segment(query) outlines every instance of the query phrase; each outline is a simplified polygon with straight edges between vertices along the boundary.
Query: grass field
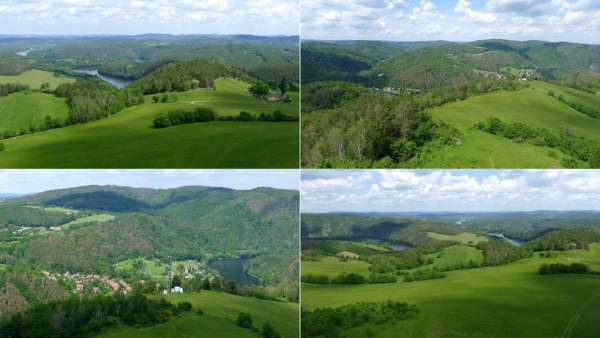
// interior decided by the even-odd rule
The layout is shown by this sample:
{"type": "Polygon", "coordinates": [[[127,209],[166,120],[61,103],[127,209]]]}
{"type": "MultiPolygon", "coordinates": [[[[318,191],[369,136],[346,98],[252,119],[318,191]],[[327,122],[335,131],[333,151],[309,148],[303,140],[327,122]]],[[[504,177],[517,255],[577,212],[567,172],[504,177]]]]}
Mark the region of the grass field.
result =
{"type": "Polygon", "coordinates": [[[454,241],[459,242],[465,244],[476,244],[480,242],[486,241],[490,240],[487,237],[471,233],[466,232],[455,235],[451,235],[439,234],[431,232],[427,232],[427,236],[434,239],[446,241],[454,241]]]}
{"type": "Polygon", "coordinates": [[[86,216],[78,218],[70,222],[61,225],[62,227],[67,228],[70,226],[94,222],[95,223],[100,223],[109,221],[114,219],[116,217],[115,216],[108,214],[93,214],[95,215],[86,216]]]}
{"type": "Polygon", "coordinates": [[[147,96],[145,104],[128,108],[106,119],[4,140],[5,149],[0,155],[0,166],[8,168],[218,168],[295,168],[298,164],[298,122],[214,122],[183,125],[161,129],[152,129],[152,122],[157,115],[176,109],[193,109],[200,106],[211,107],[220,115],[237,114],[243,110],[251,113],[270,112],[278,109],[289,115],[298,116],[298,97],[294,94],[292,103],[266,103],[251,96],[245,91],[248,84],[232,79],[217,79],[216,90],[200,89],[178,94],[178,101],[174,103],[152,103],[151,96],[147,96]]]}
{"type": "MultiPolygon", "coordinates": [[[[144,261],[144,273],[145,273],[155,278],[165,278],[165,269],[167,268],[167,264],[160,262],[156,260],[147,260],[143,258],[138,259],[144,261]]],[[[117,270],[133,270],[133,264],[137,259],[130,259],[119,262],[116,266],[117,270]]],[[[198,267],[198,262],[194,260],[186,260],[184,261],[173,261],[174,270],[176,270],[179,265],[183,265],[189,267],[198,267]]]]}
{"type": "Polygon", "coordinates": [[[337,257],[322,257],[319,262],[307,261],[302,261],[302,275],[311,274],[323,274],[332,277],[344,272],[352,272],[359,273],[365,276],[369,275],[368,268],[370,264],[363,261],[350,259],[350,260],[341,263],[337,257]]]}
{"type": "Polygon", "coordinates": [[[77,210],[60,207],[45,207],[33,205],[29,205],[31,206],[25,206],[29,208],[40,209],[51,212],[61,212],[67,214],[74,214],[80,212],[77,210]]]}
{"type": "Polygon", "coordinates": [[[32,89],[40,89],[41,84],[47,83],[50,85],[49,89],[55,89],[59,85],[63,83],[70,83],[75,82],[75,79],[69,77],[63,76],[55,76],[54,73],[40,70],[29,70],[15,76],[0,76],[0,84],[9,83],[19,83],[24,85],[28,85],[32,89]]]}
{"type": "Polygon", "coordinates": [[[145,328],[117,327],[105,331],[98,337],[131,337],[135,338],[150,337],[169,337],[176,338],[205,336],[210,337],[261,337],[261,335],[249,329],[243,329],[234,324],[240,312],[245,312],[250,314],[253,320],[253,326],[260,329],[264,323],[268,322],[285,338],[297,338],[299,330],[298,315],[298,304],[267,301],[249,297],[244,297],[209,291],[203,291],[199,293],[176,295],[168,295],[165,299],[174,304],[184,301],[192,302],[194,312],[201,308],[204,314],[188,313],[180,317],[172,317],[167,323],[145,328]]]}
{"type": "Polygon", "coordinates": [[[29,129],[30,126],[38,127],[43,126],[46,116],[51,116],[52,118],[64,121],[68,116],[68,108],[64,99],[56,97],[54,95],[36,92],[28,92],[22,92],[14,93],[4,97],[0,97],[0,133],[7,131],[17,132],[23,129],[29,129]]]}
{"type": "Polygon", "coordinates": [[[531,87],[514,92],[501,91],[485,95],[471,97],[464,101],[448,104],[431,110],[432,115],[457,128],[462,133],[461,144],[434,154],[428,162],[424,163],[422,167],[437,168],[456,167],[465,168],[480,167],[515,168],[540,168],[561,167],[560,161],[567,156],[558,150],[553,150],[558,154],[557,159],[549,155],[551,148],[539,147],[527,144],[518,144],[508,139],[472,129],[473,125],[490,117],[496,117],[507,123],[522,122],[531,126],[546,128],[557,134],[564,127],[568,127],[574,134],[600,142],[600,120],[592,118],[571,108],[548,95],[548,91],[553,90],[557,95],[562,94],[565,98],[593,107],[600,107],[600,96],[587,93],[543,82],[535,81],[530,83],[531,87]]]}
{"type": "Polygon", "coordinates": [[[347,337],[446,337],[478,337],[503,338],[507,337],[550,338],[589,338],[598,337],[600,323],[597,319],[600,308],[600,275],[540,275],[536,272],[541,264],[559,262],[584,262],[595,270],[600,270],[600,244],[594,244],[589,252],[584,250],[560,253],[557,258],[528,258],[503,266],[452,271],[447,273],[448,278],[408,283],[403,282],[373,285],[324,285],[302,284],[302,307],[307,310],[323,307],[334,307],[361,301],[378,302],[389,300],[404,301],[418,306],[421,311],[415,319],[377,326],[372,323],[344,332],[347,337]]]}
{"type": "Polygon", "coordinates": [[[466,245],[454,245],[449,247],[444,248],[441,252],[427,255],[427,258],[432,258],[434,262],[429,265],[414,269],[415,270],[426,268],[452,269],[461,267],[467,265],[472,261],[478,264],[484,263],[484,256],[482,251],[474,247],[466,245]]]}

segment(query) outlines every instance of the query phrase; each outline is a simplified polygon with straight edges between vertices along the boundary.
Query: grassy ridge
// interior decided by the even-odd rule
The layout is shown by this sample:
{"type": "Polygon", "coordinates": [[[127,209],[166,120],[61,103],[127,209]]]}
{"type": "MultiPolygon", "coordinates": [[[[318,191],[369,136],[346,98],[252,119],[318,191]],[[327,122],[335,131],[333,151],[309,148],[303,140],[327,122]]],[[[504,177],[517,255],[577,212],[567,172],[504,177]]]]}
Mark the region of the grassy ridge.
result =
{"type": "Polygon", "coordinates": [[[196,336],[201,332],[210,333],[210,337],[261,337],[256,332],[238,327],[234,322],[241,311],[251,314],[253,321],[253,326],[260,329],[264,323],[268,322],[285,338],[296,338],[298,334],[298,305],[291,303],[282,303],[209,291],[202,291],[202,293],[174,295],[169,295],[165,297],[169,302],[176,304],[187,300],[192,303],[194,311],[201,309],[205,315],[189,313],[179,318],[173,317],[167,323],[140,329],[125,327],[112,328],[99,335],[99,337],[191,337],[196,336]]]}
{"type": "Polygon", "coordinates": [[[15,76],[4,76],[0,75],[0,84],[9,83],[18,83],[30,86],[31,89],[39,89],[42,84],[47,83],[49,84],[49,89],[55,89],[59,85],[63,83],[70,83],[75,82],[75,79],[69,77],[63,76],[56,76],[50,72],[39,70],[29,70],[15,76]]]}
{"type": "Polygon", "coordinates": [[[158,130],[151,128],[153,119],[159,114],[176,109],[192,110],[200,106],[212,108],[220,115],[232,115],[244,110],[251,113],[270,112],[278,109],[288,115],[298,115],[296,95],[290,104],[271,104],[258,100],[245,92],[247,84],[233,79],[220,79],[216,81],[217,90],[196,90],[178,94],[178,102],[151,104],[151,95],[145,99],[147,103],[126,109],[106,119],[5,140],[6,149],[0,157],[0,167],[58,168],[118,168],[122,167],[137,168],[163,168],[282,167],[296,167],[298,162],[298,122],[218,122],[184,125],[158,130]]]}
{"type": "Polygon", "coordinates": [[[64,99],[56,97],[50,94],[31,92],[19,92],[4,97],[0,97],[0,133],[6,131],[18,131],[23,128],[28,130],[30,126],[38,127],[43,126],[46,116],[51,116],[52,118],[64,121],[68,116],[68,108],[64,99]]]}
{"type": "Polygon", "coordinates": [[[600,329],[600,323],[593,318],[600,308],[598,284],[600,277],[589,275],[569,275],[541,276],[536,272],[541,264],[560,262],[565,263],[580,262],[588,264],[594,271],[600,269],[600,244],[593,244],[590,251],[580,250],[561,253],[555,258],[528,258],[504,266],[453,271],[444,279],[407,283],[347,286],[343,285],[318,285],[304,284],[302,291],[302,307],[309,310],[321,307],[334,307],[362,301],[378,302],[390,299],[417,305],[422,312],[413,320],[399,322],[376,327],[371,323],[348,332],[348,337],[364,337],[369,331],[376,337],[531,337],[593,337],[600,329]]]}
{"type": "Polygon", "coordinates": [[[546,94],[551,90],[568,98],[591,107],[600,106],[600,96],[586,93],[543,82],[536,81],[530,83],[532,87],[514,92],[500,92],[472,97],[467,100],[445,105],[431,110],[433,116],[457,128],[462,133],[461,144],[434,154],[423,167],[498,167],[509,168],[518,167],[537,168],[560,167],[560,160],[566,156],[556,149],[557,157],[549,156],[551,149],[527,144],[519,144],[499,136],[491,135],[481,131],[472,129],[473,125],[490,117],[496,117],[509,123],[522,122],[534,127],[545,128],[555,133],[566,127],[575,135],[584,137],[600,142],[600,120],[592,118],[573,109],[546,94]]]}

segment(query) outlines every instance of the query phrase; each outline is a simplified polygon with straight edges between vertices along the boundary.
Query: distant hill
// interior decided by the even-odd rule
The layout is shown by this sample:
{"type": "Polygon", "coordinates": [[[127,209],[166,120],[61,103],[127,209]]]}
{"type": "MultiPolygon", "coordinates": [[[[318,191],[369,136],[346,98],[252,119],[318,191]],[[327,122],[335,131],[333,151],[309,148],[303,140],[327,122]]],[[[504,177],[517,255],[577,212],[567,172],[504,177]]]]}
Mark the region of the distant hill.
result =
{"type": "Polygon", "coordinates": [[[303,65],[303,77],[307,82],[321,80],[342,80],[378,86],[409,87],[425,89],[464,82],[475,77],[519,75],[528,71],[532,74],[551,80],[564,80],[581,79],[592,80],[600,78],[600,46],[563,42],[555,43],[540,41],[484,40],[466,43],[443,42],[419,43],[385,42],[338,42],[334,43],[320,42],[313,42],[303,45],[303,51],[308,57],[308,63],[303,65]]]}

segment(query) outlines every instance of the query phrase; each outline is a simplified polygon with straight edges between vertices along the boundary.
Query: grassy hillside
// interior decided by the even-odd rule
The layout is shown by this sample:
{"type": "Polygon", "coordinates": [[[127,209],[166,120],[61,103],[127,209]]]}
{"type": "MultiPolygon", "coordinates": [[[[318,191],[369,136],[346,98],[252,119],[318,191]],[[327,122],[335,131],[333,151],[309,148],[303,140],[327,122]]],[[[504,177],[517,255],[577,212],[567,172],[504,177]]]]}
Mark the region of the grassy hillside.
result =
{"type": "Polygon", "coordinates": [[[366,262],[352,259],[345,261],[340,261],[338,257],[323,257],[318,261],[302,261],[302,275],[310,274],[325,275],[332,277],[344,272],[353,272],[368,276],[369,273],[368,268],[370,264],[366,262]]]}
{"type": "Polygon", "coordinates": [[[280,110],[288,115],[298,116],[297,95],[293,97],[294,102],[286,104],[280,103],[267,103],[255,98],[245,91],[248,84],[232,79],[217,79],[216,90],[200,89],[179,93],[177,103],[152,103],[151,96],[146,97],[146,103],[128,108],[106,119],[15,138],[3,141],[6,147],[0,156],[0,166],[6,167],[83,168],[177,168],[296,167],[298,162],[298,122],[216,122],[183,125],[161,129],[152,129],[152,122],[157,115],[176,109],[192,110],[198,107],[211,107],[220,115],[236,115],[243,110],[255,114],[280,110]]]}
{"type": "Polygon", "coordinates": [[[447,272],[447,278],[406,283],[352,285],[326,285],[302,284],[302,309],[311,310],[322,307],[336,307],[361,301],[380,302],[390,299],[416,305],[421,311],[414,319],[378,325],[371,323],[343,332],[348,337],[479,337],[501,338],[506,337],[594,337],[600,329],[600,324],[594,319],[600,308],[600,297],[597,286],[600,280],[598,275],[539,275],[537,271],[541,264],[560,262],[564,263],[581,262],[587,264],[594,270],[600,270],[600,244],[594,244],[588,250],[578,250],[560,253],[554,258],[526,258],[504,266],[470,269],[447,272]]]}
{"type": "Polygon", "coordinates": [[[298,334],[298,304],[285,303],[262,300],[256,298],[244,297],[209,291],[203,291],[199,293],[178,295],[170,295],[166,297],[167,301],[175,304],[185,301],[192,303],[193,311],[202,310],[204,314],[189,313],[181,317],[172,318],[166,323],[140,329],[128,327],[120,327],[112,328],[98,335],[98,337],[163,337],[167,336],[175,338],[180,337],[192,337],[201,332],[210,332],[211,337],[262,337],[257,332],[237,326],[235,322],[240,312],[245,312],[250,314],[253,320],[253,326],[260,329],[264,323],[270,323],[283,338],[296,338],[298,334]]]}
{"type": "Polygon", "coordinates": [[[52,118],[64,121],[68,116],[68,108],[64,99],[56,97],[50,94],[34,92],[19,92],[4,97],[0,97],[0,132],[7,131],[18,131],[23,128],[28,129],[32,126],[38,127],[43,126],[46,116],[51,116],[52,118]]]}
{"type": "Polygon", "coordinates": [[[520,144],[499,136],[489,134],[472,128],[473,125],[493,116],[507,122],[521,122],[534,127],[545,128],[557,134],[564,128],[568,128],[574,135],[588,138],[595,141],[600,141],[600,120],[592,118],[562,103],[547,94],[551,90],[559,93],[570,99],[594,108],[600,106],[600,96],[579,91],[543,82],[536,81],[530,83],[531,87],[513,92],[504,91],[472,97],[460,102],[452,103],[431,110],[433,116],[457,128],[461,133],[461,144],[449,148],[434,154],[423,166],[428,167],[494,167],[511,168],[522,167],[537,168],[560,167],[562,158],[568,157],[558,150],[553,150],[558,156],[551,156],[550,148],[540,147],[525,143],[520,144]]]}
{"type": "Polygon", "coordinates": [[[0,84],[7,83],[18,83],[30,86],[31,89],[39,89],[42,84],[47,83],[50,85],[49,88],[54,89],[59,85],[63,83],[71,83],[75,81],[75,79],[69,77],[56,75],[52,73],[47,71],[37,70],[29,70],[15,76],[0,76],[0,84]]]}

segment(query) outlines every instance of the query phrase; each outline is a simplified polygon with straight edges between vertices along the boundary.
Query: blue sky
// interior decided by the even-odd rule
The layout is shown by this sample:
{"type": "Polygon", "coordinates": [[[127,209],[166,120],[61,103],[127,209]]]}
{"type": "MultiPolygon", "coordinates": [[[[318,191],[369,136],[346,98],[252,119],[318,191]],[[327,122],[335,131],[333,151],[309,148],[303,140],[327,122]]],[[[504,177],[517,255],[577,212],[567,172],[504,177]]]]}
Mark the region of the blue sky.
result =
{"type": "Polygon", "coordinates": [[[357,39],[409,41],[432,40],[469,41],[491,38],[523,40],[566,41],[600,44],[600,0],[594,0],[303,0],[301,9],[302,15],[302,38],[307,39],[357,39]]]}
{"type": "Polygon", "coordinates": [[[197,34],[201,33],[275,35],[299,35],[299,0],[133,0],[129,1],[117,0],[0,0],[0,34],[117,34],[167,33],[178,34],[197,34]]]}
{"type": "Polygon", "coordinates": [[[456,212],[497,211],[558,210],[600,210],[600,170],[353,170],[304,170],[302,174],[301,197],[302,212],[363,211],[399,212],[404,211],[451,211],[456,212]]]}
{"type": "Polygon", "coordinates": [[[24,194],[45,191],[55,189],[91,185],[115,185],[135,187],[162,188],[169,188],[193,185],[224,187],[239,189],[251,189],[257,187],[268,187],[299,190],[299,179],[298,170],[223,170],[0,170],[0,193],[15,193],[24,194]]]}

